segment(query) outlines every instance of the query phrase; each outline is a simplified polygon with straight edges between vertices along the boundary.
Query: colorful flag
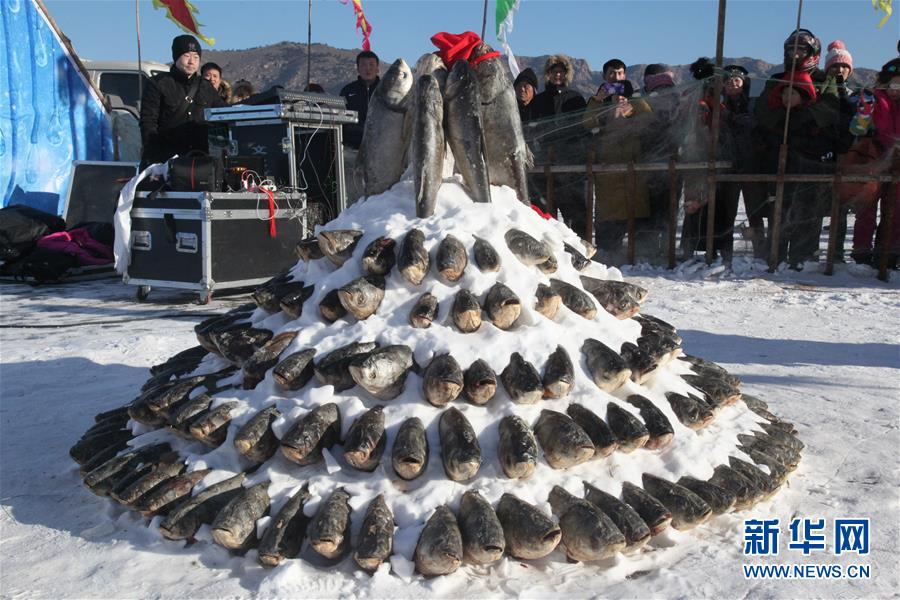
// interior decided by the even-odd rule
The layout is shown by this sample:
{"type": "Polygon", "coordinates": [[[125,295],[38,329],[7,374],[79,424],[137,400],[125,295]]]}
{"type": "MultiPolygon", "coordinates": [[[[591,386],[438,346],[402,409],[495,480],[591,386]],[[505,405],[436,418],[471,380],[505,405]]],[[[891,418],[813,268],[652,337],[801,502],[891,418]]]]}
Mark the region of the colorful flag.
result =
{"type": "Polygon", "coordinates": [[[214,45],[216,39],[207,37],[199,32],[200,25],[196,20],[193,15],[199,11],[187,0],[153,0],[153,4],[154,8],[165,8],[167,12],[166,16],[186,32],[197,36],[210,46],[214,45]]]}
{"type": "Polygon", "coordinates": [[[872,0],[874,10],[878,10],[883,11],[885,15],[880,22],[878,26],[880,28],[887,22],[890,17],[892,13],[892,0],[872,0]]]}
{"type": "Polygon", "coordinates": [[[521,0],[496,0],[496,34],[507,56],[510,69],[514,77],[518,76],[520,69],[508,42],[508,35],[512,32],[513,24],[513,14],[519,7],[521,0]]]}
{"type": "MultiPolygon", "coordinates": [[[[371,51],[370,38],[372,28],[366,17],[360,0],[352,0],[354,10],[357,20],[356,28],[362,32],[363,38],[362,48],[367,51],[371,51]]],[[[348,0],[339,0],[344,4],[348,4],[348,0]]]]}

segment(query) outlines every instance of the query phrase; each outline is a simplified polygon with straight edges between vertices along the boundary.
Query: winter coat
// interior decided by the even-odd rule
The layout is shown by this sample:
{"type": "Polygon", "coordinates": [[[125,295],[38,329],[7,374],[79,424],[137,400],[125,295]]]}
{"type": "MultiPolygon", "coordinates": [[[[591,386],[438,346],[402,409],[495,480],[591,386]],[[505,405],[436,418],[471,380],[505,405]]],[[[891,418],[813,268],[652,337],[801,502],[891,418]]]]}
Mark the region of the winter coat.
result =
{"type": "Polygon", "coordinates": [[[745,94],[737,97],[725,97],[723,120],[724,128],[722,133],[725,155],[721,159],[730,161],[734,164],[733,173],[758,173],[757,156],[754,140],[754,131],[756,124],[755,116],[751,110],[751,101],[745,94]]]}
{"type": "Polygon", "coordinates": [[[361,143],[369,102],[380,81],[378,76],[373,83],[367,86],[361,78],[343,87],[339,94],[346,99],[348,109],[356,111],[358,115],[358,124],[347,124],[343,126],[343,141],[345,145],[358,149],[361,143]]]}
{"type": "Polygon", "coordinates": [[[226,105],[212,85],[197,73],[189,77],[173,65],[168,73],[160,73],[153,77],[145,87],[142,96],[140,126],[143,145],[142,161],[144,165],[165,161],[177,154],[182,155],[193,150],[208,152],[207,128],[203,118],[205,108],[222,107],[226,105]],[[199,82],[193,101],[185,112],[186,98],[195,80],[199,82]]]}
{"type": "Polygon", "coordinates": [[[889,152],[900,139],[900,101],[892,101],[885,90],[878,89],[874,91],[875,99],[875,105],[873,115],[873,122],[876,132],[876,138],[886,153],[889,152]]]}
{"type": "MultiPolygon", "coordinates": [[[[594,140],[595,164],[627,163],[632,160],[640,160],[642,131],[652,122],[651,108],[641,99],[634,99],[630,101],[634,111],[630,117],[615,119],[611,117],[614,109],[609,103],[600,103],[592,97],[588,102],[582,123],[586,129],[600,129],[594,140]]],[[[595,212],[597,221],[627,221],[629,198],[634,208],[634,216],[639,219],[650,216],[650,212],[646,177],[641,173],[635,174],[635,187],[632,193],[629,173],[599,173],[594,175],[595,195],[596,199],[595,212]]]]}
{"type": "Polygon", "coordinates": [[[547,82],[544,91],[536,95],[531,103],[535,105],[535,118],[543,118],[557,116],[563,113],[568,113],[584,109],[586,105],[584,98],[577,91],[569,89],[567,86],[556,86],[547,82]]]}
{"type": "MultiPolygon", "coordinates": [[[[835,160],[839,149],[840,131],[839,106],[837,94],[819,91],[814,101],[808,100],[800,106],[791,110],[788,134],[788,160],[787,171],[793,173],[817,173],[835,160]]],[[[762,168],[767,172],[777,172],[778,155],[787,111],[780,101],[780,97],[786,75],[781,73],[770,78],[755,106],[755,114],[757,121],[757,132],[761,153],[760,157],[762,168]]],[[[812,82],[817,88],[825,83],[824,73],[817,71],[812,74],[812,82]]]]}
{"type": "Polygon", "coordinates": [[[536,118],[544,118],[584,109],[586,105],[584,98],[576,91],[568,89],[574,79],[574,66],[569,56],[561,55],[551,55],[545,62],[544,71],[545,90],[534,97],[533,101],[536,118]],[[550,83],[550,70],[558,65],[562,65],[566,71],[563,85],[559,86],[550,83]]]}
{"type": "Polygon", "coordinates": [[[536,113],[536,107],[535,98],[533,97],[531,102],[527,105],[524,105],[517,97],[517,103],[521,120],[523,124],[528,122],[537,118],[536,113]]]}

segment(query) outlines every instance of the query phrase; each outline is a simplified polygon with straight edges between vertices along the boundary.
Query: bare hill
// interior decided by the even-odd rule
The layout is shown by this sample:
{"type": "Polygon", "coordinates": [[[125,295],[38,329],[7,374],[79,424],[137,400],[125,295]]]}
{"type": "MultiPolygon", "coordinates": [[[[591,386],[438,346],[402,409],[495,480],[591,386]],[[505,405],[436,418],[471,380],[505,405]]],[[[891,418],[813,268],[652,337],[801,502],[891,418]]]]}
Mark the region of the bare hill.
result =
{"type": "MultiPolygon", "coordinates": [[[[225,78],[231,82],[244,77],[259,91],[277,84],[289,89],[302,90],[306,84],[307,58],[306,45],[301,43],[281,42],[271,45],[238,50],[205,50],[203,58],[218,63],[223,69],[225,78]]],[[[312,81],[320,84],[329,92],[335,94],[347,83],[356,79],[355,58],[357,51],[336,48],[323,44],[312,44],[312,81]]],[[[725,59],[725,64],[737,64],[746,68],[754,79],[753,94],[759,93],[764,79],[781,70],[781,66],[757,59],[746,57],[725,59]]],[[[593,70],[586,60],[574,57],[575,71],[574,88],[586,95],[594,94],[602,79],[602,73],[598,70],[593,70]]],[[[534,57],[517,56],[520,67],[533,67],[540,80],[547,55],[534,57]]],[[[870,84],[874,81],[876,70],[859,68],[854,71],[851,82],[857,85],[870,84]]],[[[627,77],[639,87],[645,64],[628,66],[627,77]]],[[[687,65],[672,65],[671,68],[679,82],[692,81],[687,65]]],[[[412,65],[418,57],[404,57],[412,65]]],[[[382,62],[382,72],[389,66],[389,62],[382,62]]]]}

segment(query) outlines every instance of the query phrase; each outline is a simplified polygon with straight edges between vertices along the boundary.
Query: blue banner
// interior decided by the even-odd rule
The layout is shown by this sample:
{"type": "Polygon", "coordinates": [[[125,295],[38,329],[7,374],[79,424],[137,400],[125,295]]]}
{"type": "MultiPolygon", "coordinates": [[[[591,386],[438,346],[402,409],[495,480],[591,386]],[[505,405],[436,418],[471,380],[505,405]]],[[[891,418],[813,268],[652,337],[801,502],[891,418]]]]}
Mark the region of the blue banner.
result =
{"type": "Polygon", "coordinates": [[[113,160],[113,144],[109,120],[101,103],[37,5],[33,0],[0,0],[2,19],[0,26],[0,157],[0,190],[3,205],[24,204],[55,214],[61,214],[73,160],[113,160]]]}

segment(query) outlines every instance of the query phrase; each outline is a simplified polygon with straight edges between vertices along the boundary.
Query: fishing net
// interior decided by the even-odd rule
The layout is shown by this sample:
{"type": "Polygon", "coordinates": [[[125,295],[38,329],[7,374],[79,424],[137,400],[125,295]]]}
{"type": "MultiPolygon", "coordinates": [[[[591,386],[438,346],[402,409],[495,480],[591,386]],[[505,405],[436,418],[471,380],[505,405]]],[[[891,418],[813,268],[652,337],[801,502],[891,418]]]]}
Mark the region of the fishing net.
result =
{"type": "MultiPolygon", "coordinates": [[[[639,263],[664,264],[668,258],[670,221],[674,224],[677,258],[686,259],[706,250],[707,213],[710,194],[707,163],[711,155],[713,78],[635,94],[629,98],[589,99],[586,109],[523,123],[526,141],[535,157],[535,166],[529,174],[530,195],[586,239],[596,244],[602,261],[611,264],[639,263]],[[674,173],[669,171],[670,159],[680,166],[674,173]],[[547,165],[553,165],[556,171],[548,178],[547,165]],[[673,220],[671,194],[676,206],[673,220]]],[[[733,251],[768,255],[764,243],[775,191],[774,183],[729,181],[716,184],[715,250],[729,257],[733,251]]],[[[772,131],[768,140],[761,134],[753,115],[756,98],[746,97],[742,111],[723,111],[715,159],[732,165],[717,170],[718,174],[775,174],[777,167],[777,147],[782,139],[772,131]]],[[[784,227],[821,229],[822,219],[830,213],[832,184],[804,182],[785,184],[784,227]]],[[[790,137],[787,173],[824,174],[834,173],[836,155],[811,156],[792,149],[790,137]]],[[[878,185],[845,185],[841,189],[845,206],[839,215],[846,230],[846,214],[858,203],[850,196],[859,195],[867,203],[878,185]]],[[[824,134],[843,139],[844,150],[858,142],[847,131],[847,121],[837,118],[824,134]]],[[[864,156],[854,173],[890,172],[889,159],[871,160],[864,156]]],[[[765,78],[749,79],[745,83],[759,93],[767,82],[765,78]]]]}

